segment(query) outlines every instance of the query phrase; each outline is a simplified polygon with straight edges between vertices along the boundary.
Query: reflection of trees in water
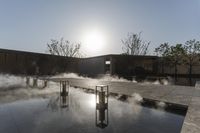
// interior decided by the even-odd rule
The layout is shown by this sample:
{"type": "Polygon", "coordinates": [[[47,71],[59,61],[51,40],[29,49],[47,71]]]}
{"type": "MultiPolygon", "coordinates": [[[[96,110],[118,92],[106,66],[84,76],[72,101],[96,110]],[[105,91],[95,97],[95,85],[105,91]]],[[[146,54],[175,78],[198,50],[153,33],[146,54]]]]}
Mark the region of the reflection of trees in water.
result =
{"type": "Polygon", "coordinates": [[[55,113],[63,116],[63,118],[67,118],[73,119],[77,123],[82,124],[86,122],[87,120],[88,124],[90,123],[94,123],[95,121],[95,108],[91,107],[89,103],[90,103],[91,95],[91,94],[84,93],[82,90],[76,90],[72,88],[71,88],[69,92],[69,101],[67,101],[67,102],[69,106],[66,108],[62,108],[62,107],[60,103],[60,97],[58,94],[57,97],[56,97],[49,99],[47,107],[50,111],[55,112],[55,113]]]}
{"type": "MultiPolygon", "coordinates": [[[[69,93],[69,96],[66,96],[70,98],[66,98],[66,101],[65,102],[69,104],[68,108],[70,108],[73,112],[73,110],[78,111],[81,109],[81,105],[80,101],[81,101],[79,97],[78,95],[77,97],[77,93],[74,94],[72,90],[71,94],[72,92],[71,96],[69,93]]],[[[61,100],[63,100],[62,97],[58,96],[57,97],[53,97],[49,99],[49,101],[47,105],[47,108],[49,108],[53,111],[58,111],[61,107],[62,103],[60,102],[64,102],[61,100]]]]}
{"type": "Polygon", "coordinates": [[[81,104],[79,100],[76,100],[81,98],[79,98],[75,95],[69,95],[70,101],[69,99],[70,103],[69,101],[70,109],[70,110],[74,110],[79,111],[81,108],[81,104]]]}
{"type": "Polygon", "coordinates": [[[49,100],[47,107],[48,108],[49,108],[53,111],[58,111],[60,107],[59,106],[59,95],[58,97],[54,97],[50,99],[49,100]]]}

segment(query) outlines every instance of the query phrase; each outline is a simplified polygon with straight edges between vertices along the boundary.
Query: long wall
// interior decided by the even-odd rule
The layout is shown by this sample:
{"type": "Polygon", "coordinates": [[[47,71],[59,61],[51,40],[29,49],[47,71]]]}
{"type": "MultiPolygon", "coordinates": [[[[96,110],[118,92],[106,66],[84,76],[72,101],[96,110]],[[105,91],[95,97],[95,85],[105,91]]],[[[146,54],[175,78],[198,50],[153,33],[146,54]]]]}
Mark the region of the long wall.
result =
{"type": "MultiPolygon", "coordinates": [[[[101,74],[106,74],[117,75],[124,78],[131,79],[136,77],[140,77],[144,76],[153,79],[160,77],[164,78],[169,76],[171,80],[172,78],[172,83],[174,80],[174,84],[185,85],[189,85],[189,70],[188,66],[184,65],[178,65],[177,68],[177,80],[175,83],[174,76],[175,78],[174,66],[169,64],[172,64],[170,63],[163,63],[161,59],[162,58],[160,58],[156,56],[134,56],[128,55],[130,56],[124,55],[104,55],[106,56],[102,56],[87,58],[82,59],[79,64],[79,73],[88,76],[95,76],[101,74]],[[109,62],[108,64],[105,62],[109,62]]],[[[192,73],[192,84],[194,85],[196,81],[200,80],[200,63],[197,63],[197,64],[193,66],[192,73]]]]}
{"type": "MultiPolygon", "coordinates": [[[[175,76],[175,68],[173,64],[172,63],[163,61],[162,58],[159,58],[158,63],[159,61],[158,66],[159,64],[158,69],[159,67],[158,71],[159,75],[171,76],[173,79],[175,76]]],[[[189,66],[187,65],[185,65],[181,64],[183,65],[178,65],[177,68],[177,73],[176,78],[177,76],[177,80],[176,84],[189,84],[189,66]]],[[[197,62],[192,66],[192,75],[191,73],[192,81],[192,85],[194,85],[196,81],[199,81],[200,79],[200,56],[198,60],[197,58],[197,62]]]]}
{"type": "Polygon", "coordinates": [[[27,52],[11,50],[0,49],[0,72],[3,73],[21,74],[36,75],[49,75],[64,72],[78,72],[78,63],[80,59],[76,58],[65,57],[49,55],[47,54],[43,54],[27,52]]]}
{"type": "Polygon", "coordinates": [[[147,71],[151,73],[155,73],[155,65],[157,58],[158,57],[152,56],[137,56],[115,55],[107,55],[95,57],[85,58],[75,58],[58,56],[45,54],[36,53],[20,51],[1,49],[0,50],[0,72],[3,73],[21,74],[42,75],[46,75],[64,72],[72,72],[88,76],[96,76],[102,74],[108,74],[124,76],[130,76],[135,75],[135,68],[140,67],[144,68],[147,71]]]}

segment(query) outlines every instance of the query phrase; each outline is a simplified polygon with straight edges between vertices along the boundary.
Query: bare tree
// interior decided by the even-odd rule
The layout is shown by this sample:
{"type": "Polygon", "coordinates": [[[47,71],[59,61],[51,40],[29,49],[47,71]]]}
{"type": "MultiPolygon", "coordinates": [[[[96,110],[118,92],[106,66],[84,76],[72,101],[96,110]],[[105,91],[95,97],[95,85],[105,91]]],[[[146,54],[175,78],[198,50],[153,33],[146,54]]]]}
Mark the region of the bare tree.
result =
{"type": "Polygon", "coordinates": [[[123,45],[122,50],[125,52],[122,54],[133,55],[146,55],[148,50],[148,48],[150,44],[150,42],[146,42],[141,39],[141,32],[138,34],[130,33],[126,36],[128,37],[123,40],[122,41],[123,45]]]}
{"type": "Polygon", "coordinates": [[[166,42],[167,43],[162,43],[159,47],[155,48],[155,51],[154,51],[158,57],[159,56],[164,57],[164,58],[168,56],[170,49],[170,45],[166,42]]]}
{"type": "Polygon", "coordinates": [[[61,37],[60,41],[52,39],[51,38],[51,42],[49,43],[47,43],[47,52],[48,52],[53,55],[65,56],[74,57],[80,57],[82,56],[80,52],[81,44],[79,43],[71,43],[67,40],[65,40],[62,38],[61,37]]]}

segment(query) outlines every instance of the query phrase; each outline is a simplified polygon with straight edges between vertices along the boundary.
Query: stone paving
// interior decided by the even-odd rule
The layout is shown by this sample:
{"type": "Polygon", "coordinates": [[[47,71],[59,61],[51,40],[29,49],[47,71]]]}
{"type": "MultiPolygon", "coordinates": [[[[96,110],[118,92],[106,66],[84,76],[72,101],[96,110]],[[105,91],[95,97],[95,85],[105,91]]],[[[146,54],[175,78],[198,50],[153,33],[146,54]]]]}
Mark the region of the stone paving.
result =
{"type": "Polygon", "coordinates": [[[95,89],[95,86],[101,84],[108,85],[109,87],[109,91],[113,93],[115,93],[129,95],[136,93],[140,94],[143,98],[156,100],[175,104],[182,106],[186,106],[189,108],[188,109],[184,122],[181,133],[200,133],[200,82],[197,82],[197,83],[196,87],[181,86],[169,85],[160,85],[148,84],[144,84],[129,82],[119,82],[101,81],[93,79],[77,79],[69,78],[65,79],[61,78],[54,78],[49,80],[57,82],[64,80],[62,81],[69,81],[71,87],[72,86],[86,88],[95,89]]]}
{"type": "Polygon", "coordinates": [[[182,129],[182,132],[180,133],[200,133],[200,82],[197,82],[194,93],[193,92],[193,97],[191,99],[190,103],[188,107],[188,109],[184,122],[182,129]]]}

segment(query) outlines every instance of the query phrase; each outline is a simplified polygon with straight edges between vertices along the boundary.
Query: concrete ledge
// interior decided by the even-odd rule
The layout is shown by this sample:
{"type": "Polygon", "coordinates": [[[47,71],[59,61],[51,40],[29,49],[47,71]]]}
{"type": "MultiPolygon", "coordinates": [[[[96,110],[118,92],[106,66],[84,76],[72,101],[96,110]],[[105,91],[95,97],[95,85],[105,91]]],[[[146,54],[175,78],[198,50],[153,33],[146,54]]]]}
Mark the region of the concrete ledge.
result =
{"type": "Polygon", "coordinates": [[[197,85],[196,87],[193,95],[193,98],[192,96],[191,101],[189,105],[188,109],[183,125],[181,133],[200,133],[200,90],[197,85]]]}

